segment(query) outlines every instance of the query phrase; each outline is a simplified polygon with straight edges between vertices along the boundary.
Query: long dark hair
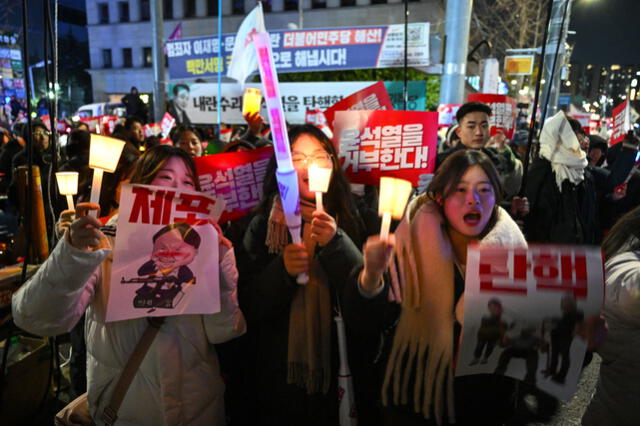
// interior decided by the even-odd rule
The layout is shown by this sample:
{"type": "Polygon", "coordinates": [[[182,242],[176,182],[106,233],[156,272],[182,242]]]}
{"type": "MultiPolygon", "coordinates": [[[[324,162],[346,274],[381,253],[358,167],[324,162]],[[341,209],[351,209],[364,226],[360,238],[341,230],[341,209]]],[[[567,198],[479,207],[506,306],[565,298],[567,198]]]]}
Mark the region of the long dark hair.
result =
{"type": "MultiPolygon", "coordinates": [[[[470,167],[477,165],[482,169],[489,179],[494,191],[495,197],[495,206],[491,217],[481,235],[482,236],[486,235],[495,225],[497,221],[497,216],[498,206],[502,199],[502,195],[503,190],[498,173],[493,163],[489,157],[480,150],[464,149],[449,155],[436,172],[433,179],[428,186],[422,202],[434,200],[439,207],[440,205],[439,201],[443,201],[455,192],[457,185],[470,167]]],[[[443,216],[446,220],[443,209],[440,208],[443,216]]],[[[415,211],[421,203],[417,203],[415,211]]]]}
{"type": "Polygon", "coordinates": [[[130,181],[131,183],[146,184],[150,184],[161,169],[163,169],[169,160],[175,156],[180,157],[186,165],[189,172],[189,176],[192,180],[197,191],[201,190],[195,164],[190,155],[185,151],[179,148],[168,145],[159,145],[148,150],[139,158],[130,181]]]}
{"type": "Polygon", "coordinates": [[[605,262],[614,256],[625,251],[633,251],[640,250],[640,207],[636,207],[621,218],[615,224],[604,239],[602,245],[605,262]]]}
{"type": "MultiPolygon", "coordinates": [[[[291,126],[289,133],[289,141],[292,146],[301,135],[310,135],[319,141],[325,151],[331,155],[333,172],[328,191],[324,199],[326,212],[335,218],[339,227],[347,233],[352,240],[358,244],[364,237],[364,224],[357,210],[353,200],[348,180],[343,171],[334,146],[330,139],[318,128],[309,124],[291,126]]],[[[270,210],[273,198],[278,192],[277,182],[275,173],[277,165],[274,155],[268,164],[263,189],[263,198],[257,207],[256,212],[268,215],[270,210]]]]}

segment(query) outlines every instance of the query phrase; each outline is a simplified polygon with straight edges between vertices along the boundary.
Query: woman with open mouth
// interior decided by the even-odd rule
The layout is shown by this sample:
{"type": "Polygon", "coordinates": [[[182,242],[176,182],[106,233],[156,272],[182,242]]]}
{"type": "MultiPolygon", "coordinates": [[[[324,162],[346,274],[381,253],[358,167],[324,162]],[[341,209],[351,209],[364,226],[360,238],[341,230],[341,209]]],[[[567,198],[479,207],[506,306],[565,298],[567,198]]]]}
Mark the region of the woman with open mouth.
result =
{"type": "Polygon", "coordinates": [[[389,242],[381,241],[378,236],[370,237],[364,247],[364,266],[346,287],[343,306],[347,326],[361,333],[376,334],[384,331],[393,335],[384,340],[386,347],[381,350],[382,425],[475,424],[504,425],[514,414],[515,380],[495,375],[478,375],[453,378],[453,361],[457,351],[463,317],[466,254],[468,245],[477,242],[482,245],[527,246],[524,236],[506,211],[499,207],[502,190],[498,175],[489,157],[477,150],[463,150],[451,155],[442,165],[427,188],[426,193],[414,199],[407,208],[405,218],[389,242]],[[393,276],[400,277],[402,292],[401,310],[388,298],[393,276]],[[391,274],[385,273],[394,254],[391,274]]]}

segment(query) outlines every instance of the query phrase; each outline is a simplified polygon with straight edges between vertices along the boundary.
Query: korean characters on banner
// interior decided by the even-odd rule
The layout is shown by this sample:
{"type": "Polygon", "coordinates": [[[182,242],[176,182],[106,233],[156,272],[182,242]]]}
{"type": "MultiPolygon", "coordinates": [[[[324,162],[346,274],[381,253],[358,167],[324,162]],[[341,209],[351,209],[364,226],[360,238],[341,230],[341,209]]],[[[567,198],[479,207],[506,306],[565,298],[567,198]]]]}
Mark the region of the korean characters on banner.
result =
{"type": "Polygon", "coordinates": [[[476,374],[496,374],[505,375],[534,385],[540,389],[566,401],[575,393],[587,346],[585,335],[587,318],[599,314],[603,303],[604,285],[601,251],[599,247],[534,245],[527,248],[481,248],[477,245],[469,248],[467,257],[463,332],[457,360],[456,376],[476,374]]]}
{"type": "Polygon", "coordinates": [[[490,133],[492,136],[496,134],[501,130],[508,139],[513,138],[517,115],[517,103],[515,99],[503,95],[487,94],[471,94],[467,97],[469,102],[481,102],[490,106],[492,113],[490,120],[490,133]]]}
{"type": "Polygon", "coordinates": [[[438,116],[437,112],[375,111],[337,111],[335,121],[334,140],[342,166],[351,182],[363,184],[378,185],[381,176],[388,176],[410,180],[413,186],[417,186],[421,174],[434,173],[437,150],[437,126],[438,116]]]}
{"type": "Polygon", "coordinates": [[[262,196],[263,183],[266,172],[267,165],[273,154],[273,147],[265,147],[259,149],[241,152],[218,154],[196,158],[195,161],[202,191],[225,201],[225,209],[219,221],[221,223],[240,218],[249,213],[258,203],[262,196]]]}
{"type": "Polygon", "coordinates": [[[631,126],[629,124],[629,105],[627,99],[625,101],[613,109],[612,114],[612,125],[611,129],[612,131],[610,141],[610,145],[616,144],[622,141],[625,137],[627,133],[631,126]]]}
{"type": "Polygon", "coordinates": [[[212,314],[220,311],[218,261],[218,233],[209,220],[217,220],[225,204],[213,197],[196,192],[163,187],[126,184],[122,189],[118,225],[108,297],[106,322],[153,316],[166,316],[190,314],[212,314]]]}
{"type": "Polygon", "coordinates": [[[383,82],[378,82],[374,84],[356,92],[344,99],[334,104],[324,112],[328,126],[335,130],[334,125],[334,120],[336,112],[341,111],[366,110],[394,110],[393,105],[385,86],[383,82]]]}

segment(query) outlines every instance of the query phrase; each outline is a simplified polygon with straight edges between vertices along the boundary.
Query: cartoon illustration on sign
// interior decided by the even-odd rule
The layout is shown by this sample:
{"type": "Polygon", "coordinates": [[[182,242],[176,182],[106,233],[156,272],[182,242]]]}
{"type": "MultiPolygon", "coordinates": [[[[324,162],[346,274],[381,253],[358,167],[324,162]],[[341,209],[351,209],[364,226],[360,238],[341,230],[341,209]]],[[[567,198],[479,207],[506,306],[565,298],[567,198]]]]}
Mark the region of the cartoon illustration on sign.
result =
{"type": "Polygon", "coordinates": [[[121,278],[121,284],[143,284],[140,288],[136,290],[136,295],[133,300],[133,307],[147,309],[152,312],[159,308],[174,309],[182,299],[187,286],[196,284],[196,277],[188,266],[197,256],[201,241],[200,235],[189,225],[185,223],[174,223],[161,228],[153,237],[153,246],[151,254],[151,259],[144,263],[138,270],[138,277],[129,279],[121,278]]]}

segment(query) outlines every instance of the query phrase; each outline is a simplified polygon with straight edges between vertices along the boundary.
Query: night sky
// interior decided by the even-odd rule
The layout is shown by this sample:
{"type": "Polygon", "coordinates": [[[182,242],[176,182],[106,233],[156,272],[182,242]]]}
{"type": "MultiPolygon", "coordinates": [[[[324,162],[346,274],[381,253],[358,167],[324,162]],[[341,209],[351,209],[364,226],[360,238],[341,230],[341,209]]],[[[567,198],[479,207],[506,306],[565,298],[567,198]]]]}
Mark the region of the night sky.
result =
{"type": "Polygon", "coordinates": [[[638,29],[638,23],[640,19],[640,0],[573,0],[569,30],[577,31],[577,35],[569,35],[569,42],[575,45],[571,61],[572,63],[595,64],[640,64],[640,39],[638,29]]]}

